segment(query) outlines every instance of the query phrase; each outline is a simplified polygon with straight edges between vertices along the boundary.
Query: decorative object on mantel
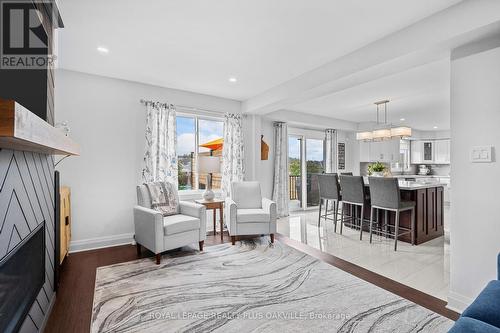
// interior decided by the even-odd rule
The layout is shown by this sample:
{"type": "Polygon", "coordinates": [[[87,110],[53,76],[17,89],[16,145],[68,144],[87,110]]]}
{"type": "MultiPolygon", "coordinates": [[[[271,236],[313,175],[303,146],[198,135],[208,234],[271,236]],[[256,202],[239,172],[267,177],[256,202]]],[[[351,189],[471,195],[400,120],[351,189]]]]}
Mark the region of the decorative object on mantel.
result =
{"type": "Polygon", "coordinates": [[[376,162],[371,164],[368,166],[368,173],[370,176],[377,177],[384,177],[384,171],[386,170],[386,166],[382,163],[380,162],[376,162]]]}
{"type": "Polygon", "coordinates": [[[261,135],[261,160],[268,160],[269,154],[269,146],[263,139],[264,135],[261,135]]]}
{"type": "Polygon", "coordinates": [[[377,124],[373,131],[358,132],[356,135],[357,140],[366,141],[380,141],[397,137],[402,138],[406,138],[412,136],[412,128],[404,126],[398,127],[392,127],[392,124],[387,122],[387,104],[391,101],[387,100],[383,100],[373,103],[376,105],[377,119],[377,124]],[[384,105],[384,123],[380,122],[379,117],[379,109],[380,105],[384,105]]]}
{"type": "Polygon", "coordinates": [[[212,177],[213,173],[220,173],[220,158],[217,156],[199,156],[199,170],[200,174],[206,174],[206,188],[202,196],[204,200],[209,201],[213,201],[215,195],[212,189],[212,177]]]}
{"type": "Polygon", "coordinates": [[[70,138],[66,136],[62,132],[15,101],[11,100],[0,99],[0,148],[5,148],[9,149],[57,155],[80,155],[80,146],[70,138]]]}
{"type": "Polygon", "coordinates": [[[61,130],[65,135],[65,136],[69,136],[70,130],[70,129],[67,122],[65,121],[61,122],[57,122],[55,125],[55,127],[61,130]]]}

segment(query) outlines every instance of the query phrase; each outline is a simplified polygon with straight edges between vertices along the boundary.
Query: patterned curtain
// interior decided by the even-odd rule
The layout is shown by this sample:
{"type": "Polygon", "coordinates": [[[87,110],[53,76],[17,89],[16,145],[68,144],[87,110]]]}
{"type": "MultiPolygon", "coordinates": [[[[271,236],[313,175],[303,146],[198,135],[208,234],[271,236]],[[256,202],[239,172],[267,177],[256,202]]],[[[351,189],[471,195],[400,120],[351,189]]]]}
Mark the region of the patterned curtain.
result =
{"type": "Polygon", "coordinates": [[[234,114],[226,113],[224,117],[224,131],[223,140],[224,140],[222,156],[222,192],[224,197],[230,196],[231,181],[242,181],[244,177],[244,146],[243,139],[242,116],[241,114],[234,114]]]}
{"type": "Polygon", "coordinates": [[[287,124],[282,122],[274,122],[274,176],[273,197],[273,201],[275,201],[277,206],[277,212],[279,217],[284,217],[289,215],[289,186],[288,181],[289,177],[288,164],[288,143],[287,124]]]}
{"type": "Polygon", "coordinates": [[[327,129],[325,132],[325,173],[333,173],[337,171],[336,164],[336,131],[333,129],[327,129]]]}
{"type": "Polygon", "coordinates": [[[147,103],[146,135],[145,133],[146,144],[143,162],[142,177],[142,182],[147,183],[157,181],[166,181],[172,183],[177,189],[178,183],[178,169],[176,149],[177,144],[176,131],[176,111],[174,106],[156,102],[156,103],[147,103]]]}

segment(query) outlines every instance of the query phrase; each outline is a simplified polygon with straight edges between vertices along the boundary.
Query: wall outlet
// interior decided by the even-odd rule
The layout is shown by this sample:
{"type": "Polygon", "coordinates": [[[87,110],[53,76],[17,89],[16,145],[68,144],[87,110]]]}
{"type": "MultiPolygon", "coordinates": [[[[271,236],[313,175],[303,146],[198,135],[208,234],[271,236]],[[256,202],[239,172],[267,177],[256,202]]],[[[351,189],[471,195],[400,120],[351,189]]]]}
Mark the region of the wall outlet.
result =
{"type": "Polygon", "coordinates": [[[493,160],[493,146],[473,146],[471,152],[471,162],[476,163],[491,163],[493,160]]]}

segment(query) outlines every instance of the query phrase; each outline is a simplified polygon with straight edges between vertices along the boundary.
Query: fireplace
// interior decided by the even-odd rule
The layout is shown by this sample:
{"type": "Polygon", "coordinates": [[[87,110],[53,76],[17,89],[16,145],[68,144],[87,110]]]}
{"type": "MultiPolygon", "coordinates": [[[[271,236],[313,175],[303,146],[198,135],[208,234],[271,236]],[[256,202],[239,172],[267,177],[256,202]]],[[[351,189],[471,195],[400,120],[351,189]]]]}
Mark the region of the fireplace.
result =
{"type": "Polygon", "coordinates": [[[40,291],[45,281],[45,221],[37,226],[33,231],[3,258],[0,262],[0,298],[2,301],[0,304],[0,332],[17,332],[21,326],[32,305],[40,291]]]}

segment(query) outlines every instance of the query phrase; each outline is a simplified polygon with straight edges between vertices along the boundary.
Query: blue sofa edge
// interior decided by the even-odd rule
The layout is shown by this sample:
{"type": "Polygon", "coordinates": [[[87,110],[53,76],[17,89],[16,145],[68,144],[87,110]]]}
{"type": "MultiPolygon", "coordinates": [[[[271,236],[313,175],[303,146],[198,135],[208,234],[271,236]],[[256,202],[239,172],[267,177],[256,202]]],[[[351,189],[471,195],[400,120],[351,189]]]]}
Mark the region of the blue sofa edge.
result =
{"type": "Polygon", "coordinates": [[[497,280],[490,281],[488,284],[469,307],[467,307],[451,329],[447,333],[500,333],[500,252],[497,257],[497,280]]]}

